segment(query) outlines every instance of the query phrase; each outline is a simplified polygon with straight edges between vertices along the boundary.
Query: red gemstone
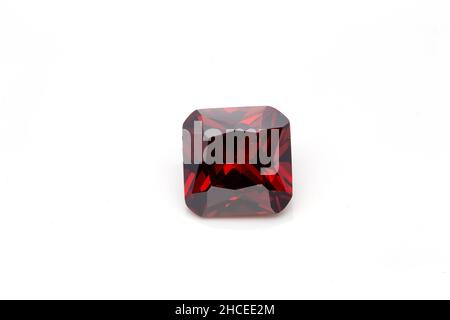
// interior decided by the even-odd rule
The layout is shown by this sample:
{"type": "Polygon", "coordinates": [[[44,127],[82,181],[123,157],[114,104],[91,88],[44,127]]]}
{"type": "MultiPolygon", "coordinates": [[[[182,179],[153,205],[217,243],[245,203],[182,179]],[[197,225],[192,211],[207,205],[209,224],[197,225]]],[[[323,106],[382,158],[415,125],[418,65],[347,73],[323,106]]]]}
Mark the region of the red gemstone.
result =
{"type": "Polygon", "coordinates": [[[277,110],[271,107],[240,107],[232,108],[200,109],[193,112],[185,121],[183,125],[184,184],[186,205],[195,213],[201,216],[210,217],[262,216],[278,213],[286,207],[292,196],[292,181],[290,131],[289,120],[277,110]]]}

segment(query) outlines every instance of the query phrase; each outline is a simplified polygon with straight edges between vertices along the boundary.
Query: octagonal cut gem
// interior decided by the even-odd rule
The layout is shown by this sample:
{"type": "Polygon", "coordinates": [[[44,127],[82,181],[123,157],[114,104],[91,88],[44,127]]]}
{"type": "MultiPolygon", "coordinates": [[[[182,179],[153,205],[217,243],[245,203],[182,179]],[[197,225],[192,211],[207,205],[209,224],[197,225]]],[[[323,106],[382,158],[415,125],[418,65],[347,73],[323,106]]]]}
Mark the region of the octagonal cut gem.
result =
{"type": "Polygon", "coordinates": [[[292,196],[292,183],[290,125],[288,120],[281,112],[271,107],[239,107],[229,108],[199,109],[190,114],[183,124],[184,191],[186,204],[195,213],[201,216],[210,217],[263,216],[276,214],[286,207],[292,196]]]}

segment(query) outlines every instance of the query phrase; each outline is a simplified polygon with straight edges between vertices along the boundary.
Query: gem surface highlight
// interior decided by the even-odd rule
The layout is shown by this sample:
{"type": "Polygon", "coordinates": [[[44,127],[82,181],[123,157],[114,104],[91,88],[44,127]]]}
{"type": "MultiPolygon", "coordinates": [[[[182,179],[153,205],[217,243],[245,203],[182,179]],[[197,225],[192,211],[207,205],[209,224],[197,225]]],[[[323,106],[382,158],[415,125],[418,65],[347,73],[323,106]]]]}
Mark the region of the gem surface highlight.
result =
{"type": "Polygon", "coordinates": [[[195,213],[204,217],[266,216],[276,214],[286,207],[292,196],[292,178],[290,124],[288,119],[279,111],[271,107],[238,107],[229,108],[199,109],[190,114],[183,124],[184,195],[187,206],[195,213]]]}

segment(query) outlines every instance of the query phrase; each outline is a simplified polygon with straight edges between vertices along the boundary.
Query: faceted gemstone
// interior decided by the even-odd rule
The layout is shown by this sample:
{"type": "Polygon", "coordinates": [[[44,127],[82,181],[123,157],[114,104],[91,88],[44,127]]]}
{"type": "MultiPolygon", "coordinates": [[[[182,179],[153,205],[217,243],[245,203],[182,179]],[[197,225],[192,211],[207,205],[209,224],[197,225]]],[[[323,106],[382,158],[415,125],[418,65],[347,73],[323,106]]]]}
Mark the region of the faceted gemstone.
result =
{"type": "Polygon", "coordinates": [[[238,107],[229,108],[199,109],[190,114],[183,124],[184,190],[186,204],[195,214],[205,217],[263,216],[276,214],[286,207],[292,196],[292,183],[290,126],[289,121],[282,113],[271,107],[238,107]]]}

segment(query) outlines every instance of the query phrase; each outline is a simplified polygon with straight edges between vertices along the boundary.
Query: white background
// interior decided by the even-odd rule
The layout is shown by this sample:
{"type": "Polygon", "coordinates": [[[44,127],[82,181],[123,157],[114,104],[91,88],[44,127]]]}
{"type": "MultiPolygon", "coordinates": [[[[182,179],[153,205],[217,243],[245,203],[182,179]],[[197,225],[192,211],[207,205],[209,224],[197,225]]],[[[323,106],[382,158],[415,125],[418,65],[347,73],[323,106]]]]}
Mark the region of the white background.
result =
{"type": "Polygon", "coordinates": [[[450,298],[450,5],[448,1],[218,1],[2,1],[0,5],[0,298],[255,298],[450,298]],[[272,219],[204,220],[187,211],[183,199],[181,127],[186,116],[197,107],[273,105],[289,117],[292,127],[294,182],[294,198],[285,213],[272,219]]]}

